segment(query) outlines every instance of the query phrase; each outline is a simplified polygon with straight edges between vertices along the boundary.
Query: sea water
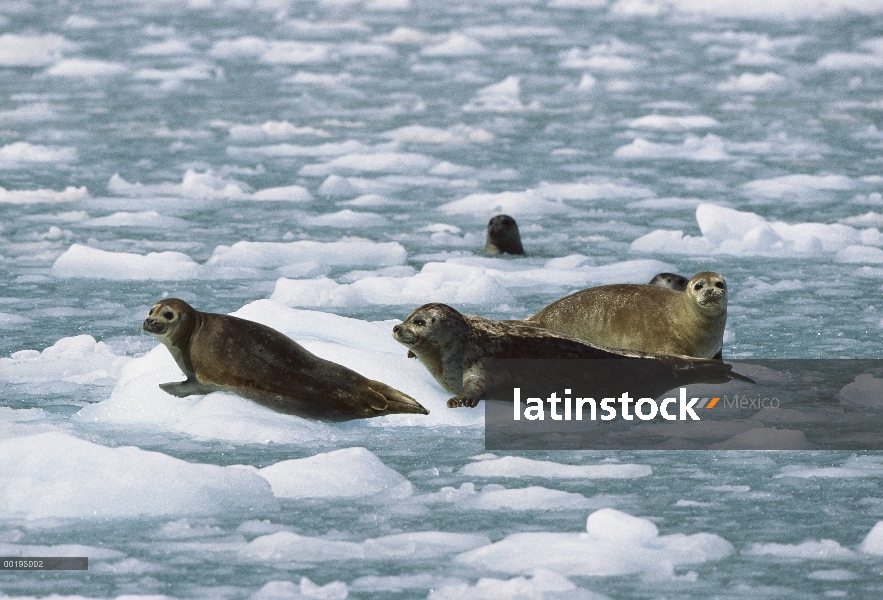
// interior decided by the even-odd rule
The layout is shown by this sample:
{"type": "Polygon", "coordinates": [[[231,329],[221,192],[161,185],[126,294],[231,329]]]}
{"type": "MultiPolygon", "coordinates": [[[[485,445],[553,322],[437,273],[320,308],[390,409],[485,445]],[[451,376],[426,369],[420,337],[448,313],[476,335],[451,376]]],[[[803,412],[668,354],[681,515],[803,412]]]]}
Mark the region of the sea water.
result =
{"type": "Polygon", "coordinates": [[[0,2],[0,277],[0,556],[89,556],[89,571],[0,572],[0,598],[613,598],[869,598],[883,592],[883,456],[872,452],[486,452],[482,408],[448,410],[445,391],[391,337],[391,328],[423,302],[447,302],[462,312],[518,319],[573,291],[595,285],[647,281],[658,272],[720,271],[731,291],[724,355],[729,358],[877,358],[881,351],[883,256],[883,4],[872,0],[695,2],[644,0],[518,0],[434,2],[419,0],[263,0],[62,3],[0,2]],[[156,385],[183,378],[167,351],[139,328],[151,304],[166,296],[180,297],[203,311],[231,313],[272,325],[317,354],[404,390],[432,410],[430,416],[393,416],[353,423],[325,424],[277,414],[228,393],[175,399],[156,385]],[[484,257],[486,221],[500,212],[517,219],[528,257],[484,257]]]}

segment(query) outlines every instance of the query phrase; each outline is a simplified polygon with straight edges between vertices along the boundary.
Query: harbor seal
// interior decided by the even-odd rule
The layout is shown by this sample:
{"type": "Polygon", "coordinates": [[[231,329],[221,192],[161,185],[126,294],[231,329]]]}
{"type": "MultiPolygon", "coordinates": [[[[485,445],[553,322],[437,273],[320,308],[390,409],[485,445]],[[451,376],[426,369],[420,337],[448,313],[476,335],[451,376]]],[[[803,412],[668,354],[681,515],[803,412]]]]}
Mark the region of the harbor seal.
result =
{"type": "Polygon", "coordinates": [[[141,328],[153,335],[166,346],[187,378],[184,382],[160,383],[161,390],[178,397],[222,391],[229,391],[280,412],[314,419],[341,421],[400,413],[428,414],[427,410],[414,399],[383,383],[371,380],[343,366],[316,356],[280,332],[261,324],[227,315],[200,312],[176,297],[158,301],[151,309],[141,328]]]}
{"type": "Polygon", "coordinates": [[[635,351],[599,347],[546,329],[508,324],[478,316],[462,314],[446,304],[432,303],[421,306],[411,313],[404,322],[393,327],[393,337],[421,361],[440,385],[448,392],[456,395],[448,400],[447,407],[475,407],[494,383],[486,376],[485,361],[489,359],[611,359],[623,365],[612,377],[614,385],[620,387],[625,380],[636,397],[656,397],[673,388],[694,383],[724,383],[733,379],[751,380],[731,371],[731,365],[719,361],[678,356],[667,356],[635,351]]]}
{"type": "Polygon", "coordinates": [[[688,283],[688,279],[686,277],[672,273],[663,272],[656,275],[648,284],[677,291],[684,292],[688,283]]]}
{"type": "Polygon", "coordinates": [[[497,255],[505,253],[516,255],[525,255],[517,224],[513,218],[507,215],[497,215],[490,219],[487,228],[486,244],[484,250],[484,254],[497,255]]]}
{"type": "Polygon", "coordinates": [[[623,284],[602,286],[582,290],[555,302],[520,323],[525,325],[547,328],[597,345],[656,353],[682,355],[703,358],[720,358],[726,321],[727,293],[726,282],[720,274],[712,272],[699,272],[691,278],[684,293],[651,285],[623,284]]]}

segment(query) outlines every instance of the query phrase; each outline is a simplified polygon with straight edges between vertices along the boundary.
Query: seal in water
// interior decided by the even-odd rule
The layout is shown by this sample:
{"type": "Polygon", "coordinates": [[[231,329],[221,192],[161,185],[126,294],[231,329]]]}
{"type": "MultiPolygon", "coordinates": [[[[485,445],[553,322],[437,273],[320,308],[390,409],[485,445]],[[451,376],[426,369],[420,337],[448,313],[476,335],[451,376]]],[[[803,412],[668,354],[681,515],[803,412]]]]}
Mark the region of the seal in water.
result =
{"type": "Polygon", "coordinates": [[[178,397],[222,391],[229,391],[280,412],[329,421],[342,421],[401,413],[428,414],[427,410],[414,399],[383,383],[371,380],[343,366],[316,356],[280,332],[261,324],[227,315],[199,312],[181,299],[171,298],[159,301],[151,308],[141,327],[153,335],[166,346],[187,378],[184,382],[160,383],[161,390],[178,397]]]}
{"type": "Polygon", "coordinates": [[[609,285],[585,289],[555,302],[520,323],[524,325],[542,327],[602,346],[663,354],[682,355],[703,358],[720,358],[724,331],[726,323],[727,289],[726,282],[720,274],[712,272],[700,272],[691,278],[684,293],[656,286],[632,284],[609,285]]]}
{"type": "Polygon", "coordinates": [[[669,356],[642,352],[600,347],[541,328],[513,325],[477,316],[462,314],[446,304],[433,303],[421,306],[410,314],[405,321],[393,328],[393,337],[409,349],[409,356],[417,357],[446,391],[456,395],[448,400],[448,407],[474,407],[497,382],[490,380],[485,367],[486,359],[614,359],[608,365],[623,363],[612,380],[603,384],[621,388],[625,380],[636,397],[656,397],[675,387],[696,383],[724,383],[732,379],[751,380],[732,371],[731,365],[716,360],[700,359],[683,356],[669,356]]]}
{"type": "Polygon", "coordinates": [[[525,255],[517,224],[513,218],[507,215],[497,215],[490,219],[487,228],[486,244],[484,250],[484,254],[497,255],[505,253],[517,255],[525,255]]]}
{"type": "Polygon", "coordinates": [[[684,292],[688,283],[688,279],[686,277],[672,273],[663,272],[656,275],[648,284],[677,291],[684,292]]]}

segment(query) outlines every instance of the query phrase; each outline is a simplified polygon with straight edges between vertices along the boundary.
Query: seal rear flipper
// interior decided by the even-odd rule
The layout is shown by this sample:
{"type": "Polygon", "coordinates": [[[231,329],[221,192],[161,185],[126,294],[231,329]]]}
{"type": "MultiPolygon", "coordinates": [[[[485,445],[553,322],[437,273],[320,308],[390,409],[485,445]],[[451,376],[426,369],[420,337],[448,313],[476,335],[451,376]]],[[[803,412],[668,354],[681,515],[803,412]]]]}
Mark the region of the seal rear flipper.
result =
{"type": "Polygon", "coordinates": [[[218,386],[202,384],[195,377],[191,377],[182,382],[173,382],[158,384],[161,389],[171,395],[181,398],[193,395],[205,395],[213,392],[223,390],[218,386]]]}
{"type": "MultiPolygon", "coordinates": [[[[413,398],[381,382],[373,380],[368,380],[368,385],[370,389],[380,395],[386,402],[387,406],[382,409],[376,410],[384,410],[390,414],[429,414],[429,411],[426,409],[413,398]]],[[[371,404],[372,408],[377,408],[371,404]]]]}

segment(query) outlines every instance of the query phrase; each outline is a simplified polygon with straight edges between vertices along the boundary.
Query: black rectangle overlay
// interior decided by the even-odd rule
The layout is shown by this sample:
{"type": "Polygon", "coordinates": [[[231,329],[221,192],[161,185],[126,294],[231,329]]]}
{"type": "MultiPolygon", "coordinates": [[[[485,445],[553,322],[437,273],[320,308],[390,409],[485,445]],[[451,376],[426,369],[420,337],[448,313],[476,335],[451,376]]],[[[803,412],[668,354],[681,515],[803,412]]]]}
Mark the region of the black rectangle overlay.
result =
{"type": "Polygon", "coordinates": [[[0,570],[88,570],[88,557],[0,557],[0,570]]]}
{"type": "Polygon", "coordinates": [[[563,449],[604,450],[709,450],[734,449],[783,450],[883,450],[883,360],[766,360],[722,361],[667,362],[639,359],[620,360],[485,360],[486,400],[485,446],[489,450],[540,450],[563,449]],[[727,379],[730,366],[733,372],[754,380],[727,379]],[[521,400],[516,409],[516,387],[521,400]]]}

